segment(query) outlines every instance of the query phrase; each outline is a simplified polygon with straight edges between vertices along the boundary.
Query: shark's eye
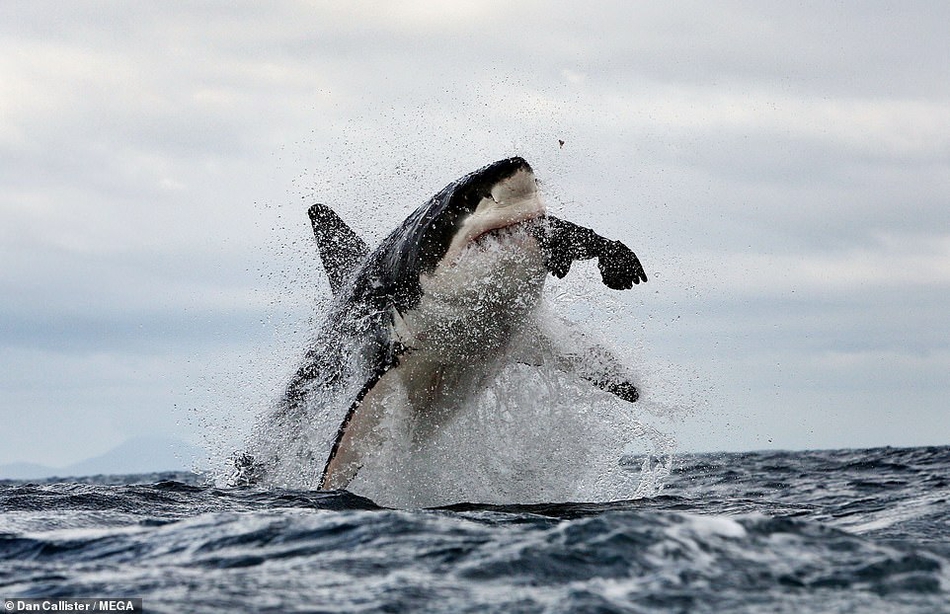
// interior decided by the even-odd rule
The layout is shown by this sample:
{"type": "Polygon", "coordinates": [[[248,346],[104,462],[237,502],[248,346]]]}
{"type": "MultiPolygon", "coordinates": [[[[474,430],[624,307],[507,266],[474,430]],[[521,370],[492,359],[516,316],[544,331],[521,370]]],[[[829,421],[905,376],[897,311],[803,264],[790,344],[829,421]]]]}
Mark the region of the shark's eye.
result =
{"type": "Polygon", "coordinates": [[[464,196],[464,207],[466,213],[474,212],[484,197],[480,192],[481,191],[473,190],[464,196]]]}

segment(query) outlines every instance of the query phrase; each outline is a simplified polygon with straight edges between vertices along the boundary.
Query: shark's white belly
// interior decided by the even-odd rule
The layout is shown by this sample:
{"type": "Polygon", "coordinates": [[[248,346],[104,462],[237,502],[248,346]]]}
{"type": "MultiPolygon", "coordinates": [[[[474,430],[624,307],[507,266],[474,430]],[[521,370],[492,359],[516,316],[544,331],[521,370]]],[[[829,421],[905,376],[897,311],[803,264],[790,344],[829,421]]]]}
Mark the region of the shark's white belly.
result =
{"type": "Polygon", "coordinates": [[[418,434],[424,435],[450,416],[480,388],[486,378],[494,372],[507,352],[510,343],[534,317],[541,298],[546,272],[537,242],[523,227],[517,226],[484,237],[467,247],[454,262],[445,263],[432,274],[421,278],[423,296],[416,308],[402,315],[397,321],[397,336],[407,349],[396,371],[409,400],[410,410],[415,413],[418,434]]]}
{"type": "Polygon", "coordinates": [[[413,437],[421,441],[440,429],[480,388],[489,376],[499,368],[511,342],[533,319],[541,299],[546,270],[537,242],[523,227],[513,227],[482,238],[465,249],[456,261],[439,266],[434,273],[420,278],[423,294],[416,307],[394,317],[394,336],[405,348],[397,366],[386,373],[366,395],[353,415],[340,444],[338,452],[328,465],[326,488],[344,487],[359,469],[362,456],[385,438],[378,430],[386,415],[393,411],[408,411],[407,422],[412,425],[413,437]]]}
{"type": "Polygon", "coordinates": [[[409,351],[409,355],[420,355],[431,361],[459,364],[463,368],[469,363],[483,360],[504,349],[510,339],[534,313],[540,301],[546,272],[537,241],[523,227],[514,227],[484,237],[466,248],[454,262],[441,264],[432,274],[420,276],[422,296],[416,308],[396,316],[396,336],[409,351]]]}

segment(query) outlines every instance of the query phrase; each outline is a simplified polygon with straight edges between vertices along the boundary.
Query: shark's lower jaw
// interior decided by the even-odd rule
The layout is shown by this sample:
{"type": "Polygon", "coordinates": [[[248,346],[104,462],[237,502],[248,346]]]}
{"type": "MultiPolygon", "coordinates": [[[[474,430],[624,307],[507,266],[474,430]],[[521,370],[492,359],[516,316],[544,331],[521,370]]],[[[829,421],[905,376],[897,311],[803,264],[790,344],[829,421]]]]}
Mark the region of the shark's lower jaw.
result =
{"type": "Polygon", "coordinates": [[[473,211],[462,221],[438,266],[454,263],[463,250],[483,236],[504,229],[536,220],[545,215],[545,207],[537,190],[536,181],[530,169],[520,169],[514,175],[495,184],[490,195],[483,197],[473,211]]]}
{"type": "Polygon", "coordinates": [[[526,220],[488,230],[473,238],[468,246],[464,248],[460,257],[467,251],[474,249],[483,251],[488,249],[511,250],[523,249],[534,250],[538,249],[531,230],[537,222],[533,219],[526,220]]]}
{"type": "Polygon", "coordinates": [[[432,274],[421,276],[422,298],[417,307],[403,315],[412,337],[437,341],[439,351],[457,360],[463,356],[492,351],[504,345],[512,332],[519,328],[540,302],[546,274],[544,263],[537,241],[526,224],[516,224],[485,233],[462,251],[451,265],[437,268],[432,274]]]}

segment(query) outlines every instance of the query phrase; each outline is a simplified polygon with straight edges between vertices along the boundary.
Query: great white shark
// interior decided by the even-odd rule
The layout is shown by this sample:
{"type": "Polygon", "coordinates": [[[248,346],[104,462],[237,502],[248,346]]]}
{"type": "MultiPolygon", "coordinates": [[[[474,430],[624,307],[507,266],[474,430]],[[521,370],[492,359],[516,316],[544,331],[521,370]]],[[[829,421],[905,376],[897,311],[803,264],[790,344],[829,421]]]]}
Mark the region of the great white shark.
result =
{"type": "Polygon", "coordinates": [[[603,284],[619,291],[648,280],[638,257],[625,244],[546,213],[532,167],[520,156],[494,162],[447,185],[415,211],[373,250],[330,208],[319,203],[308,210],[319,252],[333,295],[329,311],[312,347],[291,379],[278,406],[264,427],[296,435],[296,442],[279,442],[236,459],[236,484],[266,479],[268,472],[319,471],[319,489],[345,489],[362,468],[364,456],[381,443],[380,422],[397,404],[409,412],[415,437],[423,440],[449,421],[508,360],[537,364],[545,360],[630,403],[640,395],[625,366],[604,347],[573,331],[570,341],[584,347],[564,351],[547,336],[538,314],[546,275],[566,276],[574,261],[596,258],[603,284]],[[306,436],[313,420],[330,420],[339,419],[339,428],[321,444],[306,436]]]}

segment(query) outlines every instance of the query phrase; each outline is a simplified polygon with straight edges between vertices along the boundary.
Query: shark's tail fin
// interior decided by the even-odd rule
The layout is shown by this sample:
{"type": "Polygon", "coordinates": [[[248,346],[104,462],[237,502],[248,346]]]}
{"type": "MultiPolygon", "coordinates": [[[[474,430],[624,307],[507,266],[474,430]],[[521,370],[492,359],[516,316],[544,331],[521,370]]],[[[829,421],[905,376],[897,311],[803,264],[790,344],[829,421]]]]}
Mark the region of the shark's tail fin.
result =
{"type": "Polygon", "coordinates": [[[328,277],[333,294],[337,295],[369,252],[367,245],[333,210],[322,204],[314,204],[308,211],[322,262],[328,277]]]}

